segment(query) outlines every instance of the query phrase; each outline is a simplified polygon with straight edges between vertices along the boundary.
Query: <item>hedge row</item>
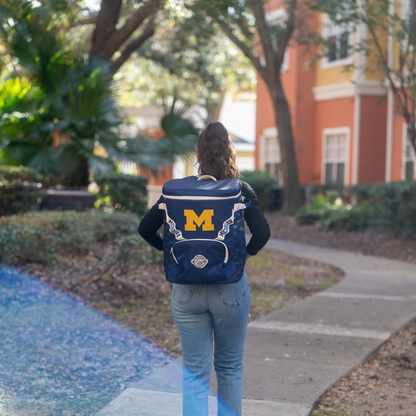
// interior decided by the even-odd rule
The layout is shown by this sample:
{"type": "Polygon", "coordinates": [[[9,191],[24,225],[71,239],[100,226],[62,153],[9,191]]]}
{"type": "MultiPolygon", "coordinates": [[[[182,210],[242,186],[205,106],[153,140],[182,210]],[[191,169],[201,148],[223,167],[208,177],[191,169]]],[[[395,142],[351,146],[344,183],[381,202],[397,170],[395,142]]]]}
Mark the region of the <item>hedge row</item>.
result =
{"type": "MultiPolygon", "coordinates": [[[[35,170],[29,168],[23,167],[0,166],[0,216],[17,214],[32,211],[38,210],[41,202],[46,192],[46,188],[52,184],[35,170]]],[[[99,187],[97,190],[97,207],[107,207],[116,211],[127,212],[133,212],[139,214],[143,214],[147,208],[147,177],[121,174],[113,172],[99,175],[96,176],[95,180],[99,187]]]]}
{"type": "Polygon", "coordinates": [[[122,250],[127,246],[137,247],[142,241],[137,232],[139,221],[137,215],[126,213],[106,213],[100,210],[91,210],[82,212],[64,211],[33,212],[20,215],[9,216],[0,218],[0,263],[8,265],[14,265],[31,262],[46,264],[53,260],[57,254],[73,254],[84,255],[99,248],[99,244],[104,242],[115,244],[122,250]]]}
{"type": "Polygon", "coordinates": [[[147,210],[147,184],[148,178],[144,176],[126,175],[113,172],[99,175],[94,178],[99,188],[97,195],[96,207],[108,207],[117,211],[128,212],[133,212],[139,214],[144,214],[147,210]]]}
{"type": "Polygon", "coordinates": [[[355,231],[362,231],[371,230],[387,232],[399,238],[416,239],[416,181],[406,181],[385,184],[359,185],[347,187],[339,186],[317,185],[310,187],[311,201],[299,210],[295,217],[299,224],[317,224],[329,229],[345,229],[355,231]]]}
{"type": "Polygon", "coordinates": [[[36,170],[28,168],[22,167],[0,166],[0,216],[16,214],[38,209],[42,198],[44,194],[44,189],[42,183],[44,179],[36,170]]]}

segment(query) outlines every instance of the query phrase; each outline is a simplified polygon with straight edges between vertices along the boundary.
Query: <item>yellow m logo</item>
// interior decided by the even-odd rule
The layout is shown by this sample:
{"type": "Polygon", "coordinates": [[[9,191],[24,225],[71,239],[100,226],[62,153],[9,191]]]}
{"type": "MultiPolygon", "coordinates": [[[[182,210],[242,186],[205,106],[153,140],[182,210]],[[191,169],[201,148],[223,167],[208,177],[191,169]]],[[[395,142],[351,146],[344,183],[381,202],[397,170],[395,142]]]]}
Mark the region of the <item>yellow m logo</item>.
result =
{"type": "Polygon", "coordinates": [[[214,214],[214,210],[204,210],[199,217],[193,210],[184,210],[184,215],[186,218],[185,231],[196,231],[196,225],[200,228],[202,224],[202,231],[214,231],[214,226],[212,223],[212,218],[214,214]]]}

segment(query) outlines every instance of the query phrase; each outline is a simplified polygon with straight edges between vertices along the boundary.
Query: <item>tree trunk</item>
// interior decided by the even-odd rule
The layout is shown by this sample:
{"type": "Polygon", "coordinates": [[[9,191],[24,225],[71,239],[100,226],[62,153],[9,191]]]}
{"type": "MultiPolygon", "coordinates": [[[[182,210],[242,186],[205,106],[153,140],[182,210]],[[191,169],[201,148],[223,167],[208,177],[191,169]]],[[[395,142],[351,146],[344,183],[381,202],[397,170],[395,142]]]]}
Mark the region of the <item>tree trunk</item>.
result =
{"type": "MultiPolygon", "coordinates": [[[[223,92],[222,90],[218,92],[222,95],[219,101],[215,103],[208,103],[204,106],[207,111],[207,119],[208,123],[211,122],[217,122],[219,119],[220,112],[222,107],[225,95],[225,89],[223,92]]],[[[217,92],[219,91],[214,91],[217,92]]]]}
{"type": "Polygon", "coordinates": [[[274,82],[267,82],[267,84],[273,103],[280,147],[281,159],[284,184],[284,202],[282,210],[288,214],[294,214],[301,205],[301,199],[300,190],[294,146],[290,112],[287,100],[285,96],[282,84],[279,76],[275,76],[274,82]]]}
{"type": "Polygon", "coordinates": [[[63,185],[67,187],[74,188],[84,188],[88,187],[89,183],[89,163],[88,159],[84,157],[80,157],[78,166],[77,170],[73,173],[65,177],[63,181],[63,185]]]}

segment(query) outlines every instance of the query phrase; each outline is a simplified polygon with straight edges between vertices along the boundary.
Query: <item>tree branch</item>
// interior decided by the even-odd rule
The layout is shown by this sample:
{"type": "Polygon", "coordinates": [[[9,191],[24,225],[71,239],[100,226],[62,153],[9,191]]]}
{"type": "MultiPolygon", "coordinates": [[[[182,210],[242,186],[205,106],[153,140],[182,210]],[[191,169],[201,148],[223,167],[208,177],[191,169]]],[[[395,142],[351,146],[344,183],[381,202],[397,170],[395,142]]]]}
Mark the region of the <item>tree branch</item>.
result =
{"type": "Polygon", "coordinates": [[[279,42],[278,47],[278,68],[279,72],[283,61],[285,52],[289,41],[292,35],[295,28],[295,12],[297,5],[297,0],[290,0],[289,13],[288,20],[287,20],[283,38],[281,42],[279,42]]]}
{"type": "Polygon", "coordinates": [[[111,73],[114,74],[119,70],[122,65],[126,62],[133,52],[140,48],[143,43],[155,33],[154,24],[155,16],[153,15],[150,19],[144,31],[139,37],[134,39],[125,47],[120,56],[114,63],[111,68],[111,73]]]}
{"type": "Polygon", "coordinates": [[[263,6],[264,6],[263,0],[249,0],[256,20],[256,26],[260,37],[265,58],[266,62],[266,67],[270,68],[270,72],[275,73],[278,66],[280,66],[277,60],[277,55],[274,50],[268,26],[266,22],[266,19],[263,6]]]}
{"type": "Polygon", "coordinates": [[[124,26],[117,30],[113,32],[111,36],[106,43],[105,48],[105,54],[107,59],[110,59],[113,55],[121,46],[133,33],[143,22],[145,19],[151,15],[156,15],[158,10],[165,0],[154,0],[147,5],[137,10],[127,21],[124,26]]]}
{"type": "Polygon", "coordinates": [[[101,58],[106,58],[104,51],[106,43],[115,31],[115,29],[121,8],[122,0],[102,0],[101,4],[101,8],[98,14],[96,25],[92,38],[91,56],[101,58]]]}
{"type": "Polygon", "coordinates": [[[73,26],[85,25],[92,24],[96,24],[98,19],[98,12],[94,12],[96,13],[89,14],[91,15],[83,19],[79,19],[73,26]]]}
{"type": "Polygon", "coordinates": [[[246,56],[251,61],[253,65],[262,77],[265,72],[265,68],[261,65],[260,61],[252,52],[251,48],[250,48],[234,34],[232,28],[228,26],[228,24],[224,20],[220,20],[216,15],[216,19],[218,24],[224,32],[229,38],[246,56]]]}

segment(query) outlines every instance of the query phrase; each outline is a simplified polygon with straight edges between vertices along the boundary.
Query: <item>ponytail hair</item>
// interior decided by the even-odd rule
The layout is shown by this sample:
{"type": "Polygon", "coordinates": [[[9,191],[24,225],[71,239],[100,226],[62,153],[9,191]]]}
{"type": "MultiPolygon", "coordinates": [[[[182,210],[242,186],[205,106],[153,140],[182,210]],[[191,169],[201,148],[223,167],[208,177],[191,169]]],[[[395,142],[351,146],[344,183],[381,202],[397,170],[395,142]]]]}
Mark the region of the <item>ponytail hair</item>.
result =
{"type": "Polygon", "coordinates": [[[229,136],[228,132],[221,122],[211,122],[201,134],[198,141],[196,149],[198,154],[199,168],[199,174],[206,175],[211,175],[219,180],[239,177],[239,170],[236,161],[236,152],[229,136]]]}

